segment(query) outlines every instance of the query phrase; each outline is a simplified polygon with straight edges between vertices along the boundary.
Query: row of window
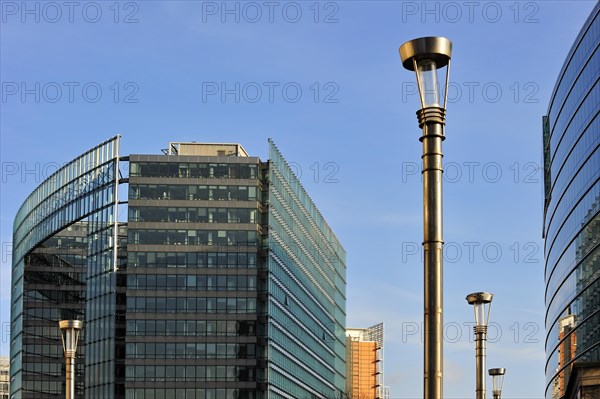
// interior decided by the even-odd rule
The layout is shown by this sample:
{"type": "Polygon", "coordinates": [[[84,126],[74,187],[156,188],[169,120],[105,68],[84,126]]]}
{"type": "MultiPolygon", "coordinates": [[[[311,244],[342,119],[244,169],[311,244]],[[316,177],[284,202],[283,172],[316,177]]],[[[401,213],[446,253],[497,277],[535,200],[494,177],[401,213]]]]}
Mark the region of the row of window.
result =
{"type": "MultiPolygon", "coordinates": [[[[47,357],[43,359],[39,358],[32,362],[23,362],[23,370],[25,373],[40,374],[62,377],[64,374],[65,363],[62,357],[47,357]]],[[[85,366],[85,361],[80,361],[79,344],[77,350],[76,368],[78,373],[83,373],[85,366]]]]}
{"type": "Polygon", "coordinates": [[[230,268],[255,269],[257,266],[257,254],[245,252],[192,252],[182,253],[168,252],[128,252],[128,267],[147,267],[154,268],[187,267],[210,268],[230,268]]]}
{"type": "Polygon", "coordinates": [[[198,223],[257,223],[257,209],[247,208],[189,208],[181,207],[177,208],[173,207],[129,207],[129,221],[134,222],[175,222],[198,223]]]}
{"type": "MultiPolygon", "coordinates": [[[[59,340],[61,337],[60,330],[56,328],[56,321],[48,321],[49,325],[43,325],[45,326],[37,325],[28,325],[23,328],[24,335],[26,336],[39,338],[42,337],[50,339],[54,339],[59,340]]],[[[82,332],[79,337],[83,337],[83,330],[82,332]]]]}
{"type": "Polygon", "coordinates": [[[132,230],[128,231],[128,240],[129,244],[164,245],[206,245],[210,246],[214,245],[223,246],[257,246],[257,231],[217,230],[157,230],[153,229],[141,230],[132,230]]]}
{"type": "Polygon", "coordinates": [[[87,249],[87,230],[86,235],[80,236],[66,236],[56,235],[47,239],[44,243],[44,247],[61,248],[74,248],[87,249]]]}
{"type": "Polygon", "coordinates": [[[189,389],[180,388],[174,389],[161,389],[146,388],[144,389],[126,389],[125,394],[126,399],[257,399],[261,398],[260,394],[252,390],[198,388],[198,389],[189,388],[189,389]]]}
{"type": "Polygon", "coordinates": [[[127,320],[127,335],[156,336],[241,336],[255,335],[256,331],[256,321],[220,320],[127,320]]]}
{"type": "Polygon", "coordinates": [[[33,308],[24,308],[23,310],[24,318],[30,320],[34,319],[53,320],[62,320],[61,313],[65,311],[55,307],[50,308],[48,307],[39,307],[33,308]]]}
{"type": "Polygon", "coordinates": [[[126,366],[126,380],[131,381],[141,381],[145,380],[154,381],[255,381],[255,369],[251,367],[233,366],[216,366],[212,365],[202,366],[185,366],[181,365],[177,366],[153,365],[139,365],[135,366],[126,366]]]}
{"type": "Polygon", "coordinates": [[[208,290],[249,291],[255,291],[257,283],[257,276],[231,275],[160,275],[162,274],[136,275],[131,274],[127,276],[127,289],[152,290],[208,290]]]}
{"type": "Polygon", "coordinates": [[[157,177],[199,178],[219,178],[242,179],[257,179],[258,164],[247,164],[233,163],[229,164],[221,163],[197,163],[175,162],[130,162],[130,176],[157,177]]]}
{"type": "Polygon", "coordinates": [[[257,201],[257,190],[257,186],[233,186],[221,185],[217,186],[199,185],[170,185],[162,184],[158,185],[154,184],[132,184],[129,187],[129,199],[175,200],[203,200],[208,201],[212,200],[231,201],[257,201]]]}
{"type": "Polygon", "coordinates": [[[126,358],[167,359],[247,359],[256,357],[256,345],[251,343],[175,343],[153,342],[145,342],[141,343],[126,343],[126,358]]]}
{"type": "MultiPolygon", "coordinates": [[[[64,381],[58,379],[54,381],[43,380],[39,379],[33,380],[23,380],[23,391],[30,394],[33,392],[38,393],[52,394],[56,395],[63,394],[64,385],[64,381]]],[[[36,397],[34,396],[28,396],[31,397],[36,397]]]]}
{"type": "MultiPolygon", "coordinates": [[[[75,273],[71,272],[65,273],[60,273],[57,271],[72,270],[74,269],[68,267],[68,263],[59,263],[62,269],[55,268],[56,272],[35,272],[31,271],[26,274],[25,279],[28,284],[42,284],[64,286],[68,285],[77,287],[85,285],[86,275],[85,270],[81,273],[75,273]]],[[[48,298],[42,294],[37,290],[26,290],[26,298],[30,301],[35,301],[48,302],[48,298]]],[[[53,298],[56,301],[72,300],[83,294],[83,293],[76,294],[71,291],[68,299],[63,293],[63,291],[56,290],[58,295],[53,298]]],[[[27,266],[47,266],[44,264],[39,264],[29,265],[27,266]]],[[[84,287],[79,287],[84,290],[84,287]]]]}
{"type": "Polygon", "coordinates": [[[256,298],[209,298],[203,297],[199,298],[179,297],[137,297],[127,296],[127,312],[155,313],[252,313],[256,313],[256,298]]]}
{"type": "MultiPolygon", "coordinates": [[[[81,267],[87,266],[87,244],[79,248],[83,251],[76,251],[84,254],[69,254],[66,249],[63,251],[51,255],[47,253],[42,253],[41,248],[35,250],[24,258],[27,266],[47,266],[62,267],[66,266],[81,267]]],[[[47,248],[57,248],[48,246],[47,248]]],[[[61,247],[63,250],[65,247],[61,247]]]]}
{"type": "MultiPolygon", "coordinates": [[[[62,345],[58,342],[54,343],[39,344],[33,344],[29,343],[23,344],[23,353],[27,354],[27,356],[44,358],[47,357],[58,357],[63,355],[63,350],[62,345]]],[[[85,346],[78,346],[77,357],[85,355],[85,346]]],[[[35,337],[38,341],[39,343],[39,338],[35,337]]],[[[40,359],[39,361],[45,361],[40,359]]]]}

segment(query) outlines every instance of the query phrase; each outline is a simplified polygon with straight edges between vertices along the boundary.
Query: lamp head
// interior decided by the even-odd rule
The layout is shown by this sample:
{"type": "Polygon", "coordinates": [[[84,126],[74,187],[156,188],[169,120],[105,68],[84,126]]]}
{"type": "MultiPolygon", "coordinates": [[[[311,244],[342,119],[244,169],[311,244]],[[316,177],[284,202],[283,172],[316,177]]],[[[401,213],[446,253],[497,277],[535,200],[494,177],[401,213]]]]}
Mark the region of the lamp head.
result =
{"type": "Polygon", "coordinates": [[[490,376],[492,376],[493,389],[494,393],[495,394],[499,396],[501,392],[503,383],[504,375],[507,369],[503,368],[493,368],[488,370],[490,376]]]}
{"type": "Polygon", "coordinates": [[[493,294],[484,292],[478,292],[467,295],[466,299],[468,303],[474,306],[475,318],[475,327],[487,327],[489,321],[489,317],[491,308],[491,303],[493,298],[493,294]]]}
{"type": "Polygon", "coordinates": [[[65,357],[71,357],[75,356],[76,351],[79,337],[81,331],[83,327],[83,321],[77,320],[60,320],[59,323],[59,327],[61,331],[61,336],[65,357]]]}
{"type": "Polygon", "coordinates": [[[400,56],[404,67],[411,71],[415,71],[416,75],[422,110],[429,107],[446,108],[448,85],[450,63],[452,48],[452,44],[450,40],[444,37],[422,37],[406,42],[399,49],[400,56]],[[445,81],[440,83],[437,74],[437,70],[446,67],[445,81]],[[442,90],[444,94],[443,99],[443,103],[440,101],[442,90]]]}

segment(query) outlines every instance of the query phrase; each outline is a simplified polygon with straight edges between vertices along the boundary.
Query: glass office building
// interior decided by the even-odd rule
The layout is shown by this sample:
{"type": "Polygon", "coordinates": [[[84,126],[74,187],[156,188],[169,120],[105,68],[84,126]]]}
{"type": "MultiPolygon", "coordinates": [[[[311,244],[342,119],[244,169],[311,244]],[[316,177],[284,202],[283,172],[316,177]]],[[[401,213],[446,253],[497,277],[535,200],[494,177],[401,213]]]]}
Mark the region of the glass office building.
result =
{"type": "Polygon", "coordinates": [[[15,256],[13,262],[11,353],[11,391],[14,398],[49,398],[64,395],[64,368],[57,321],[66,318],[86,321],[77,354],[76,394],[77,398],[190,399],[339,398],[345,390],[345,251],[273,143],[270,142],[270,161],[249,156],[238,144],[170,143],[163,155],[119,155],[119,136],[83,154],[41,184],[26,201],[15,219],[15,256]],[[118,193],[128,183],[128,195],[118,193]]]}
{"type": "Polygon", "coordinates": [[[574,397],[570,391],[573,384],[571,376],[575,369],[582,365],[600,361],[600,116],[600,53],[598,44],[600,40],[600,6],[597,4],[577,38],[566,59],[553,92],[547,116],[543,118],[545,194],[544,216],[546,303],[546,375],[547,379],[546,398],[574,397]]]}
{"type": "Polygon", "coordinates": [[[384,326],[382,322],[367,328],[348,328],[346,331],[346,347],[347,353],[346,380],[347,392],[350,398],[386,399],[390,399],[390,388],[384,385],[384,326]]]}
{"type": "Polygon", "coordinates": [[[268,176],[268,190],[267,281],[268,302],[266,312],[267,316],[268,398],[340,398],[345,389],[345,287],[345,251],[275,145],[270,141],[268,176]]]}
{"type": "Polygon", "coordinates": [[[0,399],[9,399],[10,390],[9,389],[10,378],[9,377],[9,356],[0,356],[0,399]]]}

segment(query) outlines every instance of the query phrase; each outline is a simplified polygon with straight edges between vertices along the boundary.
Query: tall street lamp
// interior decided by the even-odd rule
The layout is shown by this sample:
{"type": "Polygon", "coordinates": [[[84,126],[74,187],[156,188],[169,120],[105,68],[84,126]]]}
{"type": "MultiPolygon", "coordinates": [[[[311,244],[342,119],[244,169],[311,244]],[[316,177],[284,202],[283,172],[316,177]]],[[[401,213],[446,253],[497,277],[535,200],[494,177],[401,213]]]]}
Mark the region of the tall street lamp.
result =
{"type": "Polygon", "coordinates": [[[493,294],[481,292],[469,294],[466,298],[467,302],[474,306],[475,318],[475,324],[474,329],[476,344],[476,399],[485,399],[486,390],[485,379],[485,368],[486,346],[487,330],[493,294]]]}
{"type": "Polygon", "coordinates": [[[443,263],[442,255],[443,245],[442,210],[442,143],[444,135],[448,80],[452,47],[451,41],[443,37],[423,37],[406,42],[399,49],[400,55],[404,68],[415,72],[420,99],[421,107],[417,114],[419,126],[424,132],[420,140],[423,144],[423,186],[424,238],[423,242],[424,258],[424,330],[425,334],[424,351],[424,399],[441,399],[443,395],[443,263]],[[445,80],[439,83],[437,70],[446,67],[445,80]],[[443,86],[443,98],[441,91],[443,86]]]}
{"type": "Polygon", "coordinates": [[[501,399],[501,393],[504,377],[506,370],[505,368],[493,368],[488,370],[490,376],[492,376],[493,390],[493,399],[501,399]]]}
{"type": "Polygon", "coordinates": [[[83,321],[75,320],[63,320],[59,321],[59,329],[60,327],[66,366],[66,399],[75,399],[75,359],[77,346],[80,333],[83,327],[83,321]]]}

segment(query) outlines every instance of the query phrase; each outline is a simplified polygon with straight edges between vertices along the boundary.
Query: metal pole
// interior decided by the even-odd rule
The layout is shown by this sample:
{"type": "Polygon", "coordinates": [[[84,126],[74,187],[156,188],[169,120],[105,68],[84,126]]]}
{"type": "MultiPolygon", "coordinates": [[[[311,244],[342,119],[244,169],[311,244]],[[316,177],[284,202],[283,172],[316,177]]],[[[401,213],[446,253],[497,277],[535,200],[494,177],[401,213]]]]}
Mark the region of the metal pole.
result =
{"type": "Polygon", "coordinates": [[[442,180],[442,143],[444,139],[445,109],[436,107],[428,107],[417,112],[419,125],[423,130],[423,135],[420,139],[423,144],[423,164],[424,238],[423,244],[424,256],[424,330],[425,334],[424,351],[424,399],[441,399],[443,395],[443,294],[442,286],[443,274],[442,180]]]}
{"type": "Polygon", "coordinates": [[[70,354],[65,354],[66,368],[66,399],[75,399],[75,356],[70,354]]]}
{"type": "MultiPolygon", "coordinates": [[[[485,399],[486,391],[485,370],[486,344],[487,326],[474,326],[476,342],[476,399],[485,399]]],[[[494,393],[494,398],[496,398],[495,391],[494,393]]]]}
{"type": "Polygon", "coordinates": [[[500,393],[496,393],[495,390],[493,394],[493,399],[501,399],[501,397],[500,393]]]}

